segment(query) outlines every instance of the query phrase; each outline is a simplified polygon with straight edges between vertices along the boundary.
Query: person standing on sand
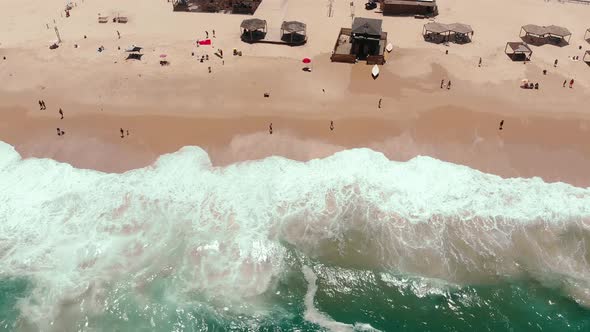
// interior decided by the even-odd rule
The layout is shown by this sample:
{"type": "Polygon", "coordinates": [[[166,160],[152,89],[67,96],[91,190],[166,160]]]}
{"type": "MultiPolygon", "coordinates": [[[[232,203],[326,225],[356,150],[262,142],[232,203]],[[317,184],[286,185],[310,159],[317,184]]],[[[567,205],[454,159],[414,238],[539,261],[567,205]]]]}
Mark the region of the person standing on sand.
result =
{"type": "Polygon", "coordinates": [[[382,98],[380,98],[378,104],[378,108],[381,108],[382,100],[382,98]]]}
{"type": "Polygon", "coordinates": [[[572,78],[570,81],[569,88],[573,88],[574,83],[574,79],[572,78]]]}
{"type": "Polygon", "coordinates": [[[60,136],[61,136],[61,132],[60,128],[57,128],[57,135],[60,136]]]}
{"type": "Polygon", "coordinates": [[[479,60],[478,67],[481,67],[482,63],[482,59],[480,56],[479,60]]]}
{"type": "Polygon", "coordinates": [[[126,136],[129,136],[129,130],[126,130],[126,136]]]}
{"type": "Polygon", "coordinates": [[[563,85],[563,87],[566,87],[567,81],[568,80],[564,80],[563,85]]]}
{"type": "Polygon", "coordinates": [[[330,126],[330,130],[333,131],[334,130],[334,126],[333,121],[331,121],[330,126]]]}
{"type": "Polygon", "coordinates": [[[449,80],[447,84],[447,89],[450,90],[451,86],[451,81],[449,80]]]}
{"type": "Polygon", "coordinates": [[[269,134],[271,134],[272,136],[273,130],[272,125],[272,121],[269,126],[269,134]]]}
{"type": "Polygon", "coordinates": [[[121,39],[121,35],[119,31],[117,29],[116,33],[117,31],[118,39],[121,39]]]}
{"type": "Polygon", "coordinates": [[[558,61],[558,59],[555,59],[554,63],[554,67],[557,67],[558,61]]]}
{"type": "Polygon", "coordinates": [[[504,120],[501,120],[499,128],[499,130],[502,130],[503,128],[504,120]]]}
{"type": "Polygon", "coordinates": [[[59,119],[64,119],[64,117],[62,109],[60,107],[59,112],[60,116],[61,114],[61,118],[59,119]]]}
{"type": "Polygon", "coordinates": [[[40,108],[40,110],[43,110],[43,104],[41,100],[38,101],[40,108]]]}
{"type": "Polygon", "coordinates": [[[207,40],[209,38],[209,34],[208,31],[205,31],[206,35],[207,40]]]}
{"type": "Polygon", "coordinates": [[[41,99],[43,110],[46,110],[46,105],[43,99],[42,101],[41,99]]]}
{"type": "Polygon", "coordinates": [[[215,31],[216,30],[212,30],[212,34],[213,38],[216,38],[215,31]]]}
{"type": "Polygon", "coordinates": [[[444,85],[445,80],[443,79],[442,79],[440,84],[440,88],[442,89],[444,85]]]}
{"type": "Polygon", "coordinates": [[[123,128],[120,128],[121,138],[124,138],[124,132],[123,128]]]}

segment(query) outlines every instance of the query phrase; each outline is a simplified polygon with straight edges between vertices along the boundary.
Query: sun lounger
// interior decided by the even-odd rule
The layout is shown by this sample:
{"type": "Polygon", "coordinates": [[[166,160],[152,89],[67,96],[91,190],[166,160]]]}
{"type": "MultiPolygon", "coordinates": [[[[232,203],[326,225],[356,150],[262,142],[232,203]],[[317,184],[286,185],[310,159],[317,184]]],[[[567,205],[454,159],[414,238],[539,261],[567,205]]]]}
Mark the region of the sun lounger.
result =
{"type": "Polygon", "coordinates": [[[116,20],[117,23],[126,23],[128,22],[128,18],[126,17],[117,17],[116,20]]]}
{"type": "Polygon", "coordinates": [[[108,23],[108,16],[99,16],[98,19],[98,23],[108,23]]]}

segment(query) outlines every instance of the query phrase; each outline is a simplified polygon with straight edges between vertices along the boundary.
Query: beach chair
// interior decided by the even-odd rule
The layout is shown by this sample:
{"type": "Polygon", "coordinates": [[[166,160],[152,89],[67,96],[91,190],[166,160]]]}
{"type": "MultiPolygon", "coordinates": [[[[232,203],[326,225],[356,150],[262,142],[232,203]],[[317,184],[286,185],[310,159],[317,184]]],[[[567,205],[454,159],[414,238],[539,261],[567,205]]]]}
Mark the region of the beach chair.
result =
{"type": "Polygon", "coordinates": [[[98,23],[108,23],[108,18],[109,20],[108,16],[99,16],[98,19],[98,23]]]}
{"type": "Polygon", "coordinates": [[[120,16],[116,18],[116,22],[119,23],[126,23],[128,22],[128,18],[126,17],[120,17],[120,16]]]}

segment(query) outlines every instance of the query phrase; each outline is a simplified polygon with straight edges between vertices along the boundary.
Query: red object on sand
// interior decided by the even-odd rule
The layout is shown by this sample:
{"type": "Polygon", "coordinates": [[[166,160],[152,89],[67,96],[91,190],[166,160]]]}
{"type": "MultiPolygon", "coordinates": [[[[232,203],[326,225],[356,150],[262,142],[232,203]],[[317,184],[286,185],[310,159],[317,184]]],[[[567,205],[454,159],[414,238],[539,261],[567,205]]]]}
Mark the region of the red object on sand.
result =
{"type": "Polygon", "coordinates": [[[211,45],[211,40],[209,39],[205,39],[207,40],[203,40],[199,41],[199,45],[211,45]]]}
{"type": "Polygon", "coordinates": [[[305,58],[301,61],[306,64],[311,63],[311,59],[307,58],[305,58]]]}

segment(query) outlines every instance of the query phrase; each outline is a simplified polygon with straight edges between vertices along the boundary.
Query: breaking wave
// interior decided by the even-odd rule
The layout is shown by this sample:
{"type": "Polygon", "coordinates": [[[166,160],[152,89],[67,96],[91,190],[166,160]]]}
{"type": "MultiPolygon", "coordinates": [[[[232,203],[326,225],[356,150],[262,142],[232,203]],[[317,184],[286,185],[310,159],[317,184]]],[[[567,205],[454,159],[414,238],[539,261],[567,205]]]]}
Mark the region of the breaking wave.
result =
{"type": "Polygon", "coordinates": [[[346,279],[346,271],[375,271],[383,276],[382,281],[424,296],[469,283],[492,283],[508,278],[531,277],[542,283],[558,284],[578,303],[590,305],[590,190],[561,183],[545,183],[539,178],[503,178],[427,157],[418,157],[406,162],[389,161],[384,155],[365,148],[344,151],[327,158],[302,162],[275,157],[214,168],[205,150],[191,146],[161,157],[154,165],[120,174],[110,174],[76,168],[47,159],[23,159],[11,146],[0,142],[0,276],[4,278],[24,278],[31,281],[31,291],[17,301],[20,329],[58,330],[75,326],[88,326],[93,317],[117,310],[118,318],[125,317],[120,291],[130,292],[137,307],[149,306],[154,297],[166,303],[187,303],[222,316],[230,313],[239,317],[259,317],[247,326],[253,329],[270,310],[266,301],[293,267],[293,252],[306,263],[296,271],[308,281],[299,302],[311,324],[345,330],[373,329],[368,322],[337,323],[313,307],[316,277],[320,272],[324,286],[335,280],[346,279]],[[329,274],[325,265],[340,273],[329,274]]]}

